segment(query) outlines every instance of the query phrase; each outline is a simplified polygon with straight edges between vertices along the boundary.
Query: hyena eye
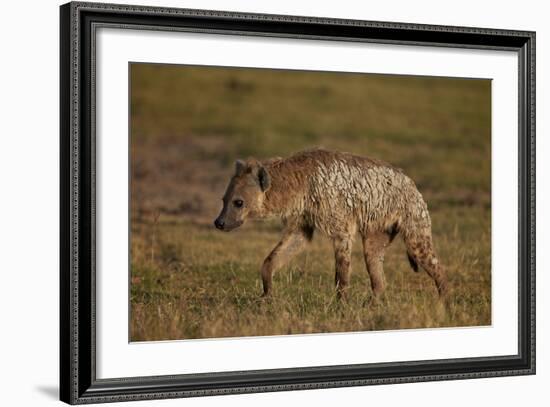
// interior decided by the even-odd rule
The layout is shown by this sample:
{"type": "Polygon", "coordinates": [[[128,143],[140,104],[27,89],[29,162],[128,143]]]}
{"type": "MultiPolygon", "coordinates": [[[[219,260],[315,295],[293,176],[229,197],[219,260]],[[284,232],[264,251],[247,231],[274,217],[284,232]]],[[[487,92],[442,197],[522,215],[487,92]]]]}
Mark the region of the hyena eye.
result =
{"type": "Polygon", "coordinates": [[[238,200],[234,200],[233,203],[235,207],[240,208],[242,207],[244,202],[242,201],[244,200],[236,199],[238,200]]]}

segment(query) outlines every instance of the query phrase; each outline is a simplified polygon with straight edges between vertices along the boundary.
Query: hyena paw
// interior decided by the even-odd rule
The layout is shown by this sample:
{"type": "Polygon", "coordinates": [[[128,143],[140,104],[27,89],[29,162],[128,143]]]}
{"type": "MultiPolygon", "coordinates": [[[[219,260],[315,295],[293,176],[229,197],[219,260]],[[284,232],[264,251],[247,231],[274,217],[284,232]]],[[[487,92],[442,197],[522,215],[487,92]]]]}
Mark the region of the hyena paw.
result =
{"type": "Polygon", "coordinates": [[[384,300],[384,294],[373,294],[369,296],[364,300],[363,305],[365,307],[376,307],[382,305],[382,304],[384,300]]]}

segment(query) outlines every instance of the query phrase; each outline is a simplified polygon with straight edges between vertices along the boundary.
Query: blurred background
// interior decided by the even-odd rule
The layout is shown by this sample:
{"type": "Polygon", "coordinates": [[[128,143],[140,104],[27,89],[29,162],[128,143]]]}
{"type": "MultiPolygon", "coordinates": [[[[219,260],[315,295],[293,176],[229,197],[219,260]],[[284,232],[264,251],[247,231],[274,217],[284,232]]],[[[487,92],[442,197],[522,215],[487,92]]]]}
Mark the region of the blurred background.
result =
{"type": "Polygon", "coordinates": [[[491,205],[491,84],[488,80],[169,65],[131,64],[131,340],[149,340],[457,326],[487,325],[491,323],[490,211],[491,205]],[[274,276],[275,292],[272,302],[259,301],[261,286],[259,276],[260,264],[280,238],[281,226],[276,222],[252,222],[231,234],[217,232],[211,224],[221,208],[221,199],[237,158],[286,156],[303,149],[319,146],[379,158],[403,169],[415,182],[427,202],[432,218],[435,246],[448,269],[451,286],[450,306],[443,310],[437,304],[435,286],[425,274],[411,272],[400,238],[387,252],[385,266],[388,290],[380,304],[369,304],[370,286],[358,243],[354,251],[351,297],[348,304],[338,304],[334,299],[333,256],[329,240],[317,234],[311,248],[274,276]]]}

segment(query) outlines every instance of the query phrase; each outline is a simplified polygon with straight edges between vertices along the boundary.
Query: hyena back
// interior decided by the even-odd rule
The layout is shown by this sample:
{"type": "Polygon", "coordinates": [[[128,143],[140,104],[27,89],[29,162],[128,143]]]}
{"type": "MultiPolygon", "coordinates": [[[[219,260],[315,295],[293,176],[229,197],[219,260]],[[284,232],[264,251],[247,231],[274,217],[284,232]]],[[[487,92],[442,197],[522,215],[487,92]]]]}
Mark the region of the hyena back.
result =
{"type": "Polygon", "coordinates": [[[379,296],[385,289],[383,263],[385,250],[397,234],[401,234],[405,243],[410,264],[416,272],[420,265],[434,281],[441,297],[447,292],[447,282],[445,272],[436,255],[432,241],[431,222],[427,206],[412,180],[400,170],[384,162],[351,154],[316,149],[297,153],[286,159],[279,158],[261,162],[253,159],[237,161],[235,174],[231,179],[223,198],[223,209],[214,223],[219,230],[229,231],[235,229],[251,218],[280,217],[285,227],[282,238],[265,260],[261,268],[264,296],[271,293],[273,273],[306,247],[316,229],[332,239],[335,256],[335,280],[338,298],[345,297],[349,286],[352,244],[357,231],[361,237],[365,261],[374,295],[379,296]]]}

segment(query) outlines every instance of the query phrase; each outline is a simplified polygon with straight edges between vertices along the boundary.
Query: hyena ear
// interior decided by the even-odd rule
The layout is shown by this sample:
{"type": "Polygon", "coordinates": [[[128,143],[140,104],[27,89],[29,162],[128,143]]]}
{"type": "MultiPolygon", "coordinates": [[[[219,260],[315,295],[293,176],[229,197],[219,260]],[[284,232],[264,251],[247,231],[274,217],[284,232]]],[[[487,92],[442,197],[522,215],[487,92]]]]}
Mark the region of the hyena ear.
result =
{"type": "Polygon", "coordinates": [[[269,174],[266,169],[263,166],[259,168],[258,173],[258,180],[261,188],[263,192],[267,191],[270,188],[271,184],[271,178],[269,174]]]}
{"type": "Polygon", "coordinates": [[[245,172],[244,171],[246,168],[246,164],[245,162],[241,160],[237,160],[235,164],[236,174],[236,175],[240,175],[245,172]]]}

